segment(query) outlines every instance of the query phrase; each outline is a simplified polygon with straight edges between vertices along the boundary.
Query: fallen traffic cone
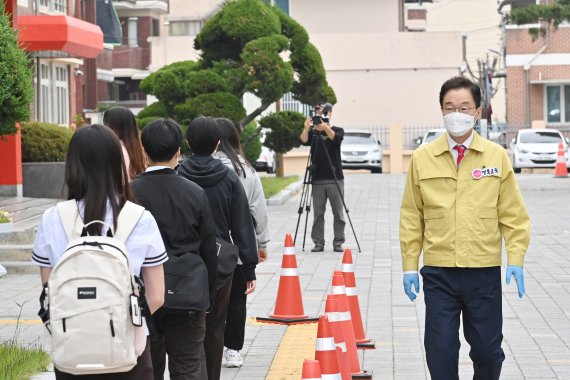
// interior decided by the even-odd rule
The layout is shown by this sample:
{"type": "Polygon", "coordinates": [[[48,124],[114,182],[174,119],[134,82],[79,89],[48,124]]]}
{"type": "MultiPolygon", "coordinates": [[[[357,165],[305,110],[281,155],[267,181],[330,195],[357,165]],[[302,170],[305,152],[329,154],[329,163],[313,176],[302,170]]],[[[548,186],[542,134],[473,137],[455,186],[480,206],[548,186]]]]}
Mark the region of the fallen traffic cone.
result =
{"type": "MultiPolygon", "coordinates": [[[[352,379],[351,365],[348,350],[348,345],[342,324],[342,317],[339,308],[338,296],[329,294],[327,297],[325,307],[325,313],[329,321],[337,350],[337,357],[342,379],[352,379]]],[[[354,346],[354,352],[356,352],[356,348],[354,346]]]]}
{"type": "Polygon", "coordinates": [[[558,178],[567,178],[568,176],[568,172],[566,164],[565,154],[563,145],[562,141],[560,141],[558,146],[558,150],[556,163],[555,170],[555,177],[558,178]]]}
{"type": "Polygon", "coordinates": [[[305,359],[303,363],[302,372],[302,380],[322,380],[320,364],[318,360],[313,360],[305,359]]]}
{"type": "Polygon", "coordinates": [[[323,315],[319,319],[317,337],[316,341],[315,360],[318,360],[320,364],[322,377],[328,380],[346,380],[341,377],[337,355],[337,350],[329,321],[327,317],[323,315]]]}
{"type": "Polygon", "coordinates": [[[317,321],[319,318],[309,318],[304,312],[299,278],[294,246],[291,235],[287,234],[285,239],[279,285],[274,313],[268,317],[256,317],[258,321],[282,324],[308,323],[317,321]]]}
{"type": "Polygon", "coordinates": [[[375,349],[375,342],[371,339],[365,337],[361,314],[357,292],[355,276],[354,271],[354,267],[351,250],[347,248],[344,253],[341,270],[345,284],[345,289],[352,320],[357,348],[364,349],[375,349]]]}

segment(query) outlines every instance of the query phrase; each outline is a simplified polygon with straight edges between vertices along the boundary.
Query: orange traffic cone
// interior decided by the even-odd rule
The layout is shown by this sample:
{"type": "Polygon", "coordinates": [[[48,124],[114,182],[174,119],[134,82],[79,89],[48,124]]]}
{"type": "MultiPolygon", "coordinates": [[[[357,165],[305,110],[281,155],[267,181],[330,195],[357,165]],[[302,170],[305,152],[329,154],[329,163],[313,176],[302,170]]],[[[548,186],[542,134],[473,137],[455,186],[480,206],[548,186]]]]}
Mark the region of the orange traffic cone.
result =
{"type": "Polygon", "coordinates": [[[556,163],[555,170],[555,177],[558,178],[567,178],[568,176],[568,172],[566,164],[565,154],[563,144],[561,140],[559,143],[556,163]]]}
{"type": "Polygon", "coordinates": [[[304,312],[299,278],[294,246],[292,238],[290,234],[286,234],[282,262],[279,285],[274,313],[268,317],[256,317],[258,321],[268,322],[282,324],[289,324],[315,322],[319,318],[309,318],[304,312]]]}
{"type": "MultiPolygon", "coordinates": [[[[349,358],[348,345],[344,332],[341,321],[343,319],[339,310],[338,296],[329,294],[327,297],[325,307],[325,313],[329,321],[337,350],[337,357],[342,379],[352,379],[351,363],[349,358]]],[[[356,352],[356,348],[354,348],[354,352],[356,352]]]]}
{"type": "Polygon", "coordinates": [[[361,314],[357,292],[354,271],[354,267],[351,250],[347,248],[344,253],[341,270],[344,279],[346,294],[350,310],[354,331],[357,348],[364,349],[375,349],[375,344],[373,340],[365,337],[361,314]]]}
{"type": "Polygon", "coordinates": [[[323,315],[319,319],[317,337],[316,341],[315,360],[319,361],[321,369],[321,375],[328,380],[345,380],[341,377],[335,343],[332,333],[330,324],[327,317],[323,315]]]}
{"type": "Polygon", "coordinates": [[[302,380],[322,380],[320,364],[318,360],[313,360],[305,359],[303,363],[302,372],[302,380]]]}
{"type": "MultiPolygon", "coordinates": [[[[329,316],[329,320],[333,328],[333,335],[335,332],[335,327],[341,327],[346,345],[350,368],[353,379],[368,379],[372,378],[372,374],[362,370],[360,366],[350,313],[344,290],[339,291],[340,288],[344,289],[342,274],[337,270],[333,276],[333,292],[337,290],[338,294],[329,294],[327,297],[327,306],[331,300],[336,300],[337,307],[333,301],[332,305],[337,308],[337,317],[329,316]]],[[[326,306],[325,307],[325,311],[327,311],[326,306]]]]}

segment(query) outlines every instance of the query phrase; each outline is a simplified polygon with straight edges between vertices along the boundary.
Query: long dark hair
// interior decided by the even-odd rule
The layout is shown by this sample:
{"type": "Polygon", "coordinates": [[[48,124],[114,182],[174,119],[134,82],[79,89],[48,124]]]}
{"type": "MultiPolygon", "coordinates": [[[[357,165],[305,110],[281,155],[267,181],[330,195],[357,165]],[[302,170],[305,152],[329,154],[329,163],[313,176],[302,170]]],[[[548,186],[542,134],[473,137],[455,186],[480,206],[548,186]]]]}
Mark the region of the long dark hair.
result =
{"type": "Polygon", "coordinates": [[[238,130],[234,123],[230,120],[226,118],[217,118],[216,121],[220,128],[221,134],[221,142],[217,149],[225,154],[231,162],[234,169],[238,175],[243,175],[244,179],[246,177],[246,173],[239,157],[239,155],[244,156],[240,142],[238,130]]]}
{"type": "MultiPolygon", "coordinates": [[[[86,224],[94,220],[104,221],[107,210],[107,201],[112,209],[114,227],[116,230],[118,213],[127,200],[131,200],[131,195],[125,162],[123,158],[121,144],[115,133],[110,128],[97,124],[80,128],[75,132],[70,142],[65,165],[65,180],[68,187],[68,199],[83,200],[85,205],[84,222],[86,224]]],[[[93,235],[101,235],[102,229],[102,224],[94,224],[88,227],[88,232],[93,235]]]]}
{"type": "Polygon", "coordinates": [[[114,131],[125,146],[129,156],[130,163],[129,174],[132,180],[144,172],[146,167],[144,153],[140,138],[139,131],[136,124],[136,120],[133,114],[128,108],[122,107],[113,107],[105,112],[103,119],[103,123],[114,131]]]}

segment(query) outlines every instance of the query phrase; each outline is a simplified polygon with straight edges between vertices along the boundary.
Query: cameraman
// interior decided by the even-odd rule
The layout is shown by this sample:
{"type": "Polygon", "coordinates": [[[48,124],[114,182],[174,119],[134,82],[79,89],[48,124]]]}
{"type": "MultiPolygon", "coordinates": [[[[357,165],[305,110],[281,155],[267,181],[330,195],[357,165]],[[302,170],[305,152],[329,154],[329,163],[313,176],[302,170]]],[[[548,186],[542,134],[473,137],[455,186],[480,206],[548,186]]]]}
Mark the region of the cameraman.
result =
{"type": "Polygon", "coordinates": [[[311,252],[323,252],[325,243],[324,236],[324,215],[326,208],[327,197],[329,199],[334,217],[333,229],[334,233],[333,248],[335,252],[343,252],[342,244],[345,240],[344,230],[345,226],[343,207],[344,185],[340,149],[344,134],[344,129],[329,125],[332,112],[332,105],[327,103],[315,105],[315,116],[306,119],[300,138],[303,145],[311,146],[311,172],[310,182],[313,186],[312,190],[314,217],[311,237],[315,245],[311,252]],[[338,187],[334,180],[338,181],[338,187]]]}

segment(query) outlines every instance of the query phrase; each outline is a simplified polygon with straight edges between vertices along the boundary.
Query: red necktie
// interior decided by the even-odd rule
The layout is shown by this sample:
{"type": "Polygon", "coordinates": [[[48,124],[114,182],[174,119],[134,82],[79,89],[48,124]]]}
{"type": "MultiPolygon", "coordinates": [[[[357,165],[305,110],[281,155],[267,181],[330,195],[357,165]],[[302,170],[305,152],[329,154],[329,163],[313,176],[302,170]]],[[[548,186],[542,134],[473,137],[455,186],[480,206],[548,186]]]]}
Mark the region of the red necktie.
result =
{"type": "Polygon", "coordinates": [[[457,150],[458,154],[457,161],[456,160],[457,166],[458,168],[460,164],[464,157],[466,148],[464,145],[457,144],[459,145],[454,146],[454,149],[457,150]]]}

